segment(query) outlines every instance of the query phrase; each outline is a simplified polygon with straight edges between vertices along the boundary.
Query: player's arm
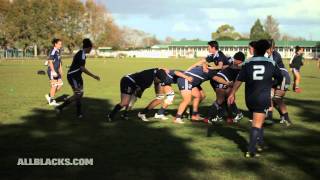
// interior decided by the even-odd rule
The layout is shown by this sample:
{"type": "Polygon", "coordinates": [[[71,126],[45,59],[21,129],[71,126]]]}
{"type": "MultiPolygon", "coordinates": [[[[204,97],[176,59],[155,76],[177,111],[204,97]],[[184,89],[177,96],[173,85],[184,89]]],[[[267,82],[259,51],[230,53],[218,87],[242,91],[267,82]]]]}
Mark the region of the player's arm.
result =
{"type": "Polygon", "coordinates": [[[100,77],[96,75],[95,75],[89,71],[89,70],[84,67],[86,66],[82,66],[80,67],[81,71],[95,79],[99,81],[100,81],[100,77]]]}
{"type": "Polygon", "coordinates": [[[235,99],[235,94],[241,85],[242,83],[242,81],[238,81],[238,79],[233,85],[233,87],[228,98],[228,103],[229,105],[234,103],[235,99]]]}
{"type": "Polygon", "coordinates": [[[194,81],[192,80],[194,79],[190,76],[188,76],[183,73],[179,71],[174,71],[174,74],[189,81],[190,82],[194,81]]]}
{"type": "Polygon", "coordinates": [[[188,71],[197,66],[204,66],[204,65],[208,66],[207,63],[206,59],[203,58],[188,68],[187,71],[188,71]]]}
{"type": "Polygon", "coordinates": [[[231,86],[232,84],[232,82],[228,81],[227,81],[223,78],[216,75],[215,77],[214,75],[212,79],[217,82],[221,84],[228,85],[226,86],[231,86]]]}
{"type": "MultiPolygon", "coordinates": [[[[220,61],[217,66],[208,67],[213,70],[222,69],[224,68],[223,63],[224,62],[220,61]]],[[[227,65],[226,67],[228,67],[227,65]]]]}

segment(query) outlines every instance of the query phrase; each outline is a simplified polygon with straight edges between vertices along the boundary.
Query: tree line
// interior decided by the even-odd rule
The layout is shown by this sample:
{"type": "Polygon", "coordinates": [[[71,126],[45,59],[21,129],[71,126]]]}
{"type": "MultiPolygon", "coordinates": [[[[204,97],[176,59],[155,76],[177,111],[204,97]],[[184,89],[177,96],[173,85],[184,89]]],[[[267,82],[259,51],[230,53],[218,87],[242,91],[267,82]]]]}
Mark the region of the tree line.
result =
{"type": "Polygon", "coordinates": [[[112,49],[139,48],[147,46],[151,46],[159,42],[155,36],[142,31],[126,27],[120,28],[114,21],[111,14],[104,5],[91,0],[82,1],[78,0],[0,0],[0,46],[3,48],[17,48],[26,49],[36,47],[40,53],[45,54],[51,46],[51,39],[56,38],[63,39],[64,47],[70,52],[79,47],[83,38],[88,37],[92,39],[97,47],[106,46],[114,48],[112,49]]]}
{"type": "Polygon", "coordinates": [[[254,23],[250,30],[250,34],[242,34],[238,32],[236,32],[234,27],[232,25],[226,24],[219,26],[216,31],[211,34],[212,35],[212,39],[219,40],[248,40],[269,39],[271,38],[275,40],[284,40],[288,41],[299,40],[305,40],[304,38],[298,37],[293,37],[287,34],[281,34],[279,28],[279,24],[277,20],[270,15],[268,15],[265,20],[263,24],[261,23],[260,19],[257,19],[254,23]]]}

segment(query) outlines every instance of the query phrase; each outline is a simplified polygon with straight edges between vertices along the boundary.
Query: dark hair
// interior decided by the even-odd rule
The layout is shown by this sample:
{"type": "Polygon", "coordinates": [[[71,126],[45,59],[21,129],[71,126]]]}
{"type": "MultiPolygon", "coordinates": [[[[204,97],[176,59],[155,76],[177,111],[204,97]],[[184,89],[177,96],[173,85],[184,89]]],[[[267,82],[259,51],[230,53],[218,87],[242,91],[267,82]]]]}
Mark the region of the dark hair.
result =
{"type": "Polygon", "coordinates": [[[266,50],[270,48],[270,44],[269,44],[268,40],[262,39],[260,40],[258,40],[255,45],[254,47],[255,55],[256,56],[264,56],[264,55],[266,51],[266,50]]]}
{"type": "Polygon", "coordinates": [[[219,45],[217,41],[210,41],[209,40],[208,45],[211,45],[209,46],[213,48],[214,47],[217,51],[219,49],[219,45]]]}
{"type": "Polygon", "coordinates": [[[296,53],[303,48],[299,46],[295,46],[295,53],[296,53]]]}
{"type": "Polygon", "coordinates": [[[232,57],[236,60],[238,60],[243,62],[245,60],[245,56],[244,53],[243,53],[239,51],[240,52],[238,52],[232,57]]]}
{"type": "Polygon", "coordinates": [[[253,47],[254,48],[257,41],[251,41],[249,44],[249,46],[253,47]]]}
{"type": "Polygon", "coordinates": [[[54,45],[61,41],[61,39],[55,38],[52,40],[52,45],[54,45]]]}
{"type": "Polygon", "coordinates": [[[83,48],[91,48],[93,45],[90,39],[89,38],[85,38],[84,40],[83,38],[83,48]]]}
{"type": "Polygon", "coordinates": [[[270,45],[270,47],[274,48],[275,47],[275,43],[274,39],[269,39],[268,41],[270,45]]]}
{"type": "Polygon", "coordinates": [[[165,82],[166,80],[167,75],[165,71],[166,70],[160,69],[158,69],[156,73],[156,77],[161,81],[159,82],[165,82]]]}

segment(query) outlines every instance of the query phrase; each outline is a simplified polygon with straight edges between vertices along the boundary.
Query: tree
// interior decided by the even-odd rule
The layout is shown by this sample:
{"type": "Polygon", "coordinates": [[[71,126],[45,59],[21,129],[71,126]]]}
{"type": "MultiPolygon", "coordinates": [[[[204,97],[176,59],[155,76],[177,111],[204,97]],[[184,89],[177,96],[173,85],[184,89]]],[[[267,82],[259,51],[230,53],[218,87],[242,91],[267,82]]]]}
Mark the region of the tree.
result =
{"type": "Polygon", "coordinates": [[[271,15],[268,15],[265,21],[264,26],[266,32],[270,35],[272,39],[277,40],[281,39],[280,38],[279,24],[278,23],[271,15]]]}
{"type": "Polygon", "coordinates": [[[253,40],[266,39],[270,39],[270,35],[266,32],[265,31],[259,19],[257,19],[252,27],[250,31],[250,39],[253,40]]]}
{"type": "Polygon", "coordinates": [[[228,24],[225,24],[218,27],[217,31],[212,33],[212,39],[219,40],[237,40],[241,38],[241,37],[240,33],[236,32],[234,27],[228,24]]]}

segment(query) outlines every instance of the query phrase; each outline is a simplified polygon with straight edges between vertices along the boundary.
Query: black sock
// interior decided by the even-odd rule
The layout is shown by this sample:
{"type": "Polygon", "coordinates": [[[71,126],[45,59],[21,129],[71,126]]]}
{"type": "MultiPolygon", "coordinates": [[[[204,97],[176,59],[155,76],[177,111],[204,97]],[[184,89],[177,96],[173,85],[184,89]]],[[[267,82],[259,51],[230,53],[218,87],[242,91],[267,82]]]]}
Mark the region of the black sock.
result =
{"type": "Polygon", "coordinates": [[[81,103],[81,99],[77,99],[76,101],[77,115],[81,115],[82,113],[82,108],[81,110],[82,104],[81,103]]]}
{"type": "Polygon", "coordinates": [[[268,111],[267,115],[267,119],[270,120],[274,119],[273,118],[273,112],[272,111],[268,111]]]}
{"type": "Polygon", "coordinates": [[[158,111],[157,115],[158,114],[159,115],[163,115],[165,111],[165,109],[161,107],[158,111]]]}
{"type": "Polygon", "coordinates": [[[291,121],[289,117],[288,112],[283,114],[284,119],[288,121],[288,122],[292,122],[291,121]]]}
{"type": "Polygon", "coordinates": [[[256,152],[256,148],[257,140],[259,136],[260,132],[260,128],[252,127],[251,130],[250,135],[250,139],[249,143],[248,150],[250,153],[254,153],[256,152]]]}
{"type": "Polygon", "coordinates": [[[143,109],[141,113],[144,114],[146,114],[150,111],[148,110],[150,109],[147,108],[143,109]]]}
{"type": "Polygon", "coordinates": [[[221,105],[218,104],[219,106],[217,114],[219,117],[224,117],[225,108],[224,108],[223,104],[221,105]]]}
{"type": "Polygon", "coordinates": [[[264,127],[260,128],[259,132],[258,143],[257,141],[258,145],[262,146],[264,143],[264,128],[262,128],[264,127]]]}
{"type": "Polygon", "coordinates": [[[110,114],[110,118],[114,118],[114,117],[123,107],[119,104],[117,104],[111,112],[110,114]]]}
{"type": "Polygon", "coordinates": [[[238,108],[237,107],[236,103],[234,103],[230,105],[231,114],[233,118],[236,117],[239,112],[238,108]]]}
{"type": "Polygon", "coordinates": [[[193,111],[192,114],[194,116],[198,115],[199,113],[195,111],[193,111]]]}
{"type": "Polygon", "coordinates": [[[189,119],[193,113],[193,106],[188,106],[189,110],[189,119]]]}
{"type": "Polygon", "coordinates": [[[179,114],[176,114],[176,119],[179,118],[181,118],[183,116],[179,114]]]}
{"type": "Polygon", "coordinates": [[[214,118],[217,114],[218,112],[219,106],[215,101],[210,107],[208,113],[208,115],[207,115],[209,119],[210,119],[214,118]]]}

